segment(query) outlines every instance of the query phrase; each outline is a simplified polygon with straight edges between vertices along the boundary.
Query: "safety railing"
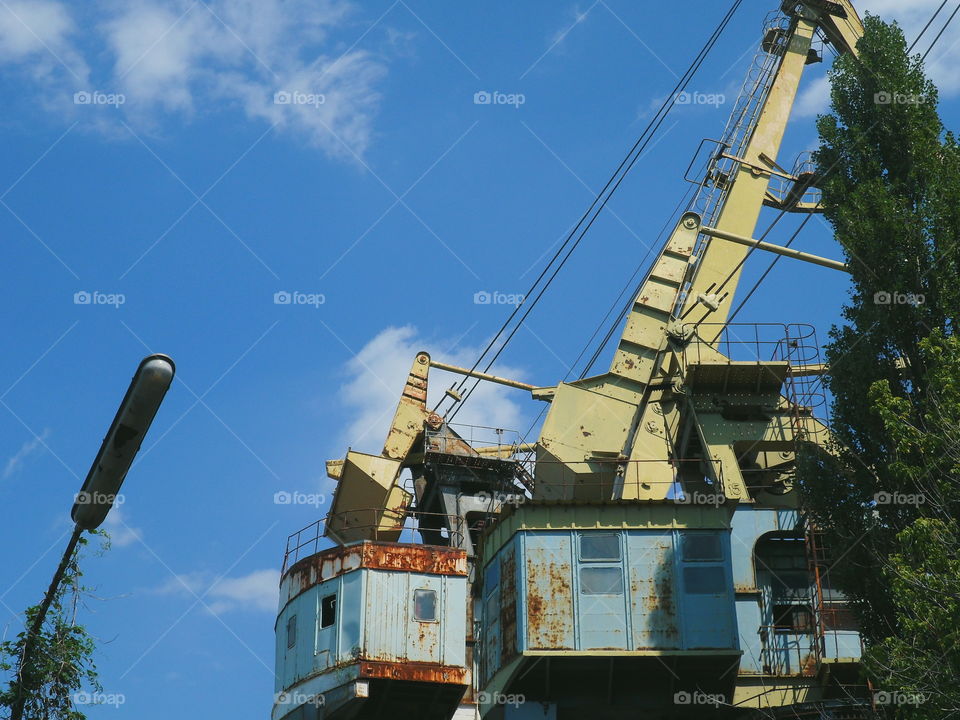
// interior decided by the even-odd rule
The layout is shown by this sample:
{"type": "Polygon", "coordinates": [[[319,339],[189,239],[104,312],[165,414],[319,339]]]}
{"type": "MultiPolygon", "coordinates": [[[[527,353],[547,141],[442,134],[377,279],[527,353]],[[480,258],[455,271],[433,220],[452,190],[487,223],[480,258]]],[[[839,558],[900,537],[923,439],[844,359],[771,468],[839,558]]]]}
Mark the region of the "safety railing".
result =
{"type": "Polygon", "coordinates": [[[426,447],[428,451],[441,452],[455,451],[458,441],[466,442],[472,448],[476,450],[495,447],[508,448],[517,446],[520,442],[520,433],[516,430],[495,427],[450,423],[442,426],[438,429],[427,427],[425,431],[426,447]],[[454,434],[445,431],[448,427],[454,434]]]}
{"type": "Polygon", "coordinates": [[[820,350],[814,327],[808,324],[760,323],[701,323],[697,325],[692,323],[683,327],[684,332],[697,330],[683,352],[684,366],[710,359],[718,352],[733,361],[772,362],[786,362],[788,367],[783,386],[783,394],[798,413],[798,429],[808,432],[812,431],[800,416],[826,411],[826,395],[822,378],[824,370],[821,364],[820,350]]]}
{"type": "Polygon", "coordinates": [[[380,540],[408,544],[424,544],[413,535],[422,530],[434,531],[447,540],[446,544],[462,548],[465,530],[462,519],[456,516],[412,510],[401,513],[375,508],[367,508],[333,514],[312,523],[288,536],[283,560],[282,573],[302,558],[309,557],[338,543],[327,532],[328,523],[338,529],[349,528],[352,535],[360,531],[368,539],[376,541],[380,540]]]}

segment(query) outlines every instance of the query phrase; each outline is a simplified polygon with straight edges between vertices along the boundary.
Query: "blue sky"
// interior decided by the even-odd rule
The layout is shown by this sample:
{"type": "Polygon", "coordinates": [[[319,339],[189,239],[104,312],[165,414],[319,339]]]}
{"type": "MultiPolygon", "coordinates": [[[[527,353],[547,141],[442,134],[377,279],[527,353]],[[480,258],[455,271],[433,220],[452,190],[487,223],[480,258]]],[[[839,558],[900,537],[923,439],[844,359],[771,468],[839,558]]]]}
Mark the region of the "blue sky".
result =
{"type": "MultiPolygon", "coordinates": [[[[84,563],[95,592],[80,614],[100,642],[97,658],[104,690],[143,720],[179,714],[264,718],[271,704],[276,580],[286,536],[324,514],[330,490],[323,463],[352,447],[377,453],[412,356],[419,349],[468,365],[512,308],[474,302],[475,293],[522,294],[619,161],[723,13],[717,2],[695,1],[680,15],[668,4],[619,0],[462,4],[423,1],[140,0],[125,2],[0,1],[0,84],[6,109],[0,122],[0,222],[7,272],[1,291],[7,351],[0,358],[0,501],[7,510],[1,530],[0,627],[7,637],[20,628],[17,612],[40,599],[70,530],[69,508],[139,359],[150,352],[168,352],[177,362],[178,375],[124,488],[124,504],[110,516],[113,549],[84,563]],[[315,504],[276,504],[277,492],[301,493],[315,504]],[[475,94],[496,92],[513,103],[477,104],[475,94]],[[276,304],[275,293],[296,293],[301,303],[276,304]]],[[[498,373],[545,385],[560,381],[688,187],[681,176],[701,138],[720,135],[772,2],[748,1],[690,89],[727,97],[721,104],[679,107],[503,356],[498,373]]],[[[810,322],[824,338],[847,292],[843,275],[783,260],[738,319],[747,322],[810,322]]],[[[541,408],[518,391],[484,387],[457,420],[526,430],[541,408]]],[[[814,117],[824,106],[824,66],[812,66],[780,162],[815,144],[814,117]]],[[[950,30],[931,59],[948,126],[958,126],[957,32],[950,30]]],[[[877,0],[861,6],[901,16],[910,35],[937,3],[877,0]]],[[[840,258],[826,226],[815,219],[796,245],[811,252],[840,258]]],[[[769,260],[754,256],[744,276],[747,288],[769,260]]],[[[790,218],[769,239],[782,242],[801,219],[790,218]]],[[[90,718],[115,717],[115,706],[89,707],[90,718]]],[[[435,391],[453,380],[435,371],[435,391]]]]}

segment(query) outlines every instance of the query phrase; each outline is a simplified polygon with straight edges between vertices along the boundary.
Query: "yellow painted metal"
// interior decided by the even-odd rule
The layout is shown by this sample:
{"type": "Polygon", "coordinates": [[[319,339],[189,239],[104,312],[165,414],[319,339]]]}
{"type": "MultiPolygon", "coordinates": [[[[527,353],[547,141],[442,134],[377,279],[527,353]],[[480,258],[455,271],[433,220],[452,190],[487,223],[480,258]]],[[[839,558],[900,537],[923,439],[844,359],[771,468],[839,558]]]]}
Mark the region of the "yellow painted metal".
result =
{"type": "Polygon", "coordinates": [[[422,351],[415,358],[393,419],[382,454],[387,457],[399,460],[405,459],[419,436],[423,433],[424,423],[429,413],[426,407],[428,375],[431,361],[428,353],[422,351]]]}
{"type": "MultiPolygon", "coordinates": [[[[733,183],[716,224],[717,230],[739,236],[753,237],[772,173],[776,168],[776,160],[789,116],[794,103],[817,23],[806,14],[795,19],[788,44],[755,129],[743,155],[745,161],[736,172],[733,183]]],[[[683,311],[696,304],[699,293],[727,292],[726,298],[718,299],[718,308],[712,312],[703,307],[693,312],[694,319],[699,320],[709,315],[709,322],[724,323],[729,316],[747,248],[733,243],[708,242],[699,260],[683,311]]]]}
{"type": "Polygon", "coordinates": [[[424,426],[430,414],[426,407],[428,376],[430,365],[430,355],[422,351],[415,357],[388,433],[382,453],[378,456],[348,451],[345,460],[331,460],[326,463],[327,475],[338,482],[326,525],[328,534],[343,543],[361,539],[395,541],[399,538],[406,512],[413,496],[396,484],[403,464],[424,432],[424,426]]]}
{"type": "Polygon", "coordinates": [[[536,448],[536,443],[519,443],[510,445],[494,446],[481,447],[475,448],[477,454],[483,456],[490,456],[503,458],[507,458],[515,454],[532,451],[536,448]]]}
{"type": "Polygon", "coordinates": [[[841,17],[825,11],[820,11],[818,17],[819,24],[825,35],[839,52],[857,55],[857,44],[864,31],[862,21],[852,3],[848,0],[836,0],[843,9],[843,14],[847,17],[841,17]]]}
{"type": "Polygon", "coordinates": [[[466,376],[478,378],[487,381],[519,389],[531,391],[537,389],[537,386],[470,369],[464,368],[454,365],[433,360],[430,360],[430,366],[439,369],[444,370],[466,376]]]}
{"type": "Polygon", "coordinates": [[[849,267],[846,263],[822,257],[790,248],[723,231],[715,228],[704,227],[701,232],[712,237],[730,241],[744,246],[751,247],[787,257],[801,260],[825,267],[842,271],[849,272],[849,267]]]}
{"type": "Polygon", "coordinates": [[[403,526],[403,520],[412,496],[395,484],[401,468],[401,460],[348,451],[326,525],[327,534],[342,543],[366,539],[376,539],[394,542],[398,540],[403,526]]]}

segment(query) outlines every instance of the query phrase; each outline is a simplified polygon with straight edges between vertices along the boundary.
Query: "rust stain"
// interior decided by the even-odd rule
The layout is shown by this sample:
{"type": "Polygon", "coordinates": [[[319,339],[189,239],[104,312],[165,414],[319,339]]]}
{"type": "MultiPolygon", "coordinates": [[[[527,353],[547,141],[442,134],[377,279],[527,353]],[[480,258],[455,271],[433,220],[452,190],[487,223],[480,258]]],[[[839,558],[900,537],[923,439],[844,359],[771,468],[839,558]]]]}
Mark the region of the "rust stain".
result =
{"type": "Polygon", "coordinates": [[[502,657],[496,666],[500,666],[516,655],[517,615],[516,568],[516,556],[514,547],[510,546],[504,553],[501,562],[500,606],[501,610],[501,637],[502,657]]]}
{"type": "Polygon", "coordinates": [[[369,661],[361,661],[358,675],[362,678],[378,678],[419,682],[467,685],[467,673],[466,669],[430,663],[408,662],[399,663],[395,662],[369,661]]]}
{"type": "Polygon", "coordinates": [[[530,553],[527,565],[528,578],[527,589],[527,628],[528,642],[531,648],[565,648],[568,644],[566,638],[572,625],[572,598],[569,566],[559,563],[547,561],[537,558],[540,553],[530,553]]]}
{"type": "Polygon", "coordinates": [[[290,567],[281,579],[282,601],[286,604],[315,585],[353,570],[364,568],[439,575],[467,576],[466,552],[462,549],[375,541],[363,541],[345,546],[336,546],[302,559],[290,567]]]}

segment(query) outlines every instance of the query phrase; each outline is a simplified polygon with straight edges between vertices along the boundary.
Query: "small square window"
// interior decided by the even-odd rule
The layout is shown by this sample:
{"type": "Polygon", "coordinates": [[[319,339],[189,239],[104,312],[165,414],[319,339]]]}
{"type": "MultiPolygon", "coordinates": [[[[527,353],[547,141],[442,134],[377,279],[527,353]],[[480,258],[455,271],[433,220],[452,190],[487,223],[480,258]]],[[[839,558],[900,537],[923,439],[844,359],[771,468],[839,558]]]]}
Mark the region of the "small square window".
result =
{"type": "Polygon", "coordinates": [[[583,567],[580,571],[580,590],[583,595],[623,595],[623,581],[621,569],[617,567],[583,567]]]}
{"type": "Polygon", "coordinates": [[[687,533],[682,536],[682,552],[684,561],[723,561],[723,554],[719,536],[714,534],[687,533]]]}
{"type": "Polygon", "coordinates": [[[292,615],[288,618],[287,625],[287,649],[293,648],[296,643],[297,629],[296,621],[297,617],[296,615],[292,615]]]}
{"type": "Polygon", "coordinates": [[[804,605],[789,604],[791,605],[774,605],[774,629],[780,633],[809,633],[813,631],[813,617],[810,608],[804,605]]]}
{"type": "Polygon", "coordinates": [[[336,616],[336,594],[323,597],[321,601],[320,624],[321,629],[329,627],[334,624],[336,616]]]}
{"type": "Polygon", "coordinates": [[[417,589],[414,593],[414,619],[421,622],[437,622],[437,596],[436,591],[425,589],[417,589]]]}
{"type": "Polygon", "coordinates": [[[726,581],[723,567],[715,566],[688,566],[683,569],[683,575],[685,591],[691,594],[702,594],[719,595],[726,592],[726,581]]]}
{"type": "Polygon", "coordinates": [[[610,533],[592,533],[580,535],[580,561],[599,561],[618,562],[622,559],[619,534],[610,533]]]}

